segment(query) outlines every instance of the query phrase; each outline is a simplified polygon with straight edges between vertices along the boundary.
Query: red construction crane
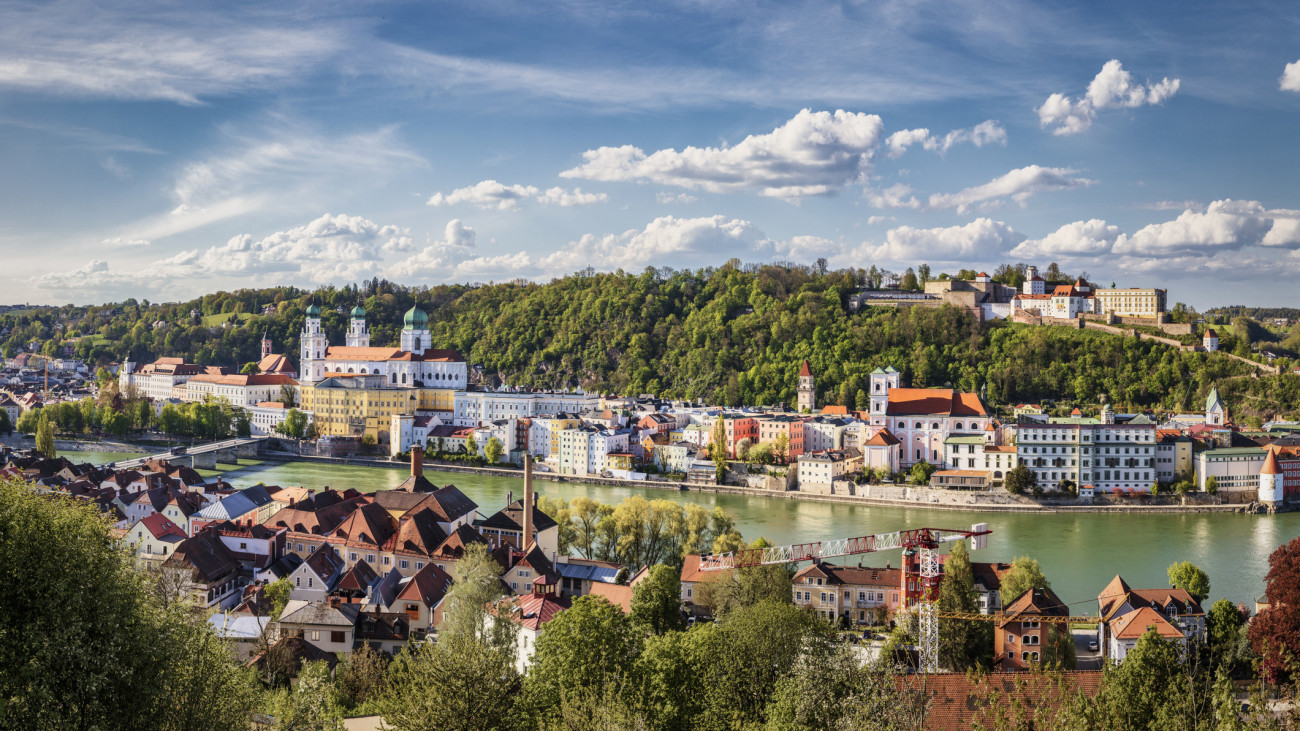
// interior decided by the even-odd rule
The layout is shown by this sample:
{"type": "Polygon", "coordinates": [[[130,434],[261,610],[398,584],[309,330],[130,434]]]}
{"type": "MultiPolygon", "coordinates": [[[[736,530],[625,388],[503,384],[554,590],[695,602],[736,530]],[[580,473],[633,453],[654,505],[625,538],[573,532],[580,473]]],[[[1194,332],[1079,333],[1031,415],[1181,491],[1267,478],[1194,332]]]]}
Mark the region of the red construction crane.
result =
{"type": "Polygon", "coordinates": [[[914,606],[918,612],[921,668],[922,672],[936,672],[938,668],[938,616],[935,602],[940,574],[940,561],[936,551],[941,544],[970,539],[972,551],[985,548],[990,531],[985,523],[979,523],[966,530],[930,528],[919,528],[857,537],[782,546],[748,549],[700,557],[700,570],[719,570],[827,559],[890,550],[904,550],[902,590],[904,594],[904,608],[914,606]]]}

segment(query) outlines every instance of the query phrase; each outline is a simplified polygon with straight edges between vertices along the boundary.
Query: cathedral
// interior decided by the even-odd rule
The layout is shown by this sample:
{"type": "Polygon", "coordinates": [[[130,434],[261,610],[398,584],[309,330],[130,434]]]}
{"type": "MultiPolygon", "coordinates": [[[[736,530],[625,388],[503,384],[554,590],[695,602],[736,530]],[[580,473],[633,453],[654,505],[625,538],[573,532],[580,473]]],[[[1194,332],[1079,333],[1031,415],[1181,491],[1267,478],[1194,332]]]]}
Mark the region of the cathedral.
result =
{"type": "Polygon", "coordinates": [[[405,313],[399,347],[372,347],[364,309],[359,306],[352,309],[344,346],[330,346],[321,324],[321,309],[313,304],[307,310],[301,337],[300,384],[312,384],[333,376],[362,375],[383,376],[387,385],[462,390],[466,388],[468,376],[466,363],[455,350],[432,348],[427,314],[416,305],[405,313]]]}

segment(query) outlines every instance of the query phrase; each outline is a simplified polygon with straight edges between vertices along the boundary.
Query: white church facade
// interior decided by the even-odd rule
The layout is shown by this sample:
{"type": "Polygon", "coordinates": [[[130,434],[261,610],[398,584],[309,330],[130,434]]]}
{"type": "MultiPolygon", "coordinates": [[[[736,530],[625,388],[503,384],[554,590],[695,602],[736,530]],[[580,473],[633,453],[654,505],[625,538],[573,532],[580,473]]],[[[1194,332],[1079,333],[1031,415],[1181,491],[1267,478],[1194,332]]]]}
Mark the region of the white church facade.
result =
{"type": "Polygon", "coordinates": [[[383,376],[389,386],[464,390],[468,383],[468,369],[463,359],[454,349],[433,349],[427,314],[416,305],[405,313],[399,347],[372,347],[364,309],[359,306],[352,309],[344,346],[330,346],[321,324],[321,309],[313,304],[308,308],[301,336],[300,384],[314,384],[334,375],[359,375],[383,376]]]}

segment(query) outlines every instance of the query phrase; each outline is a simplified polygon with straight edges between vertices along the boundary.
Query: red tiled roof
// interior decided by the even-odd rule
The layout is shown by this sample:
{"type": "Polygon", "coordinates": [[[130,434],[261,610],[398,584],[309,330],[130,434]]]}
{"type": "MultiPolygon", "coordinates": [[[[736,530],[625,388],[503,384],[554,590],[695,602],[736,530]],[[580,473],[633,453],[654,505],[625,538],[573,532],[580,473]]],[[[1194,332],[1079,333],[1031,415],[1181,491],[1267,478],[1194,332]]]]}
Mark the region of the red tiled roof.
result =
{"type": "Polygon", "coordinates": [[[1102,672],[1097,670],[1083,671],[1065,671],[1057,675],[1012,672],[987,674],[978,680],[964,673],[949,673],[899,676],[898,684],[925,693],[929,705],[924,721],[924,728],[930,731],[955,731],[972,728],[977,720],[996,716],[998,711],[990,707],[988,698],[996,696],[1004,707],[1009,708],[1013,704],[1024,711],[1026,727],[1033,727],[1033,716],[1039,708],[1049,708],[1055,698],[1068,698],[1075,690],[1090,698],[1096,695],[1101,685],[1102,672]],[[1058,689],[1058,680],[1065,688],[1058,689]]]}
{"type": "Polygon", "coordinates": [[[822,414],[833,415],[847,415],[849,411],[847,406],[837,405],[826,405],[821,411],[822,414]]]}
{"type": "Polygon", "coordinates": [[[951,389],[903,388],[894,388],[889,391],[886,415],[940,415],[963,416],[985,416],[987,413],[977,394],[971,393],[956,392],[951,389]]]}
{"type": "Polygon", "coordinates": [[[805,359],[802,363],[801,369],[799,375],[801,377],[808,377],[812,375],[810,369],[809,362],[805,359]]]}
{"type": "Polygon", "coordinates": [[[886,428],[881,430],[874,436],[865,443],[865,446],[872,447],[886,447],[901,444],[901,441],[886,428]]]}
{"type": "Polygon", "coordinates": [[[189,381],[193,383],[211,383],[221,385],[248,386],[285,385],[298,385],[293,377],[285,374],[265,373],[258,374],[246,374],[214,375],[206,374],[196,376],[189,381]]]}
{"type": "Polygon", "coordinates": [[[529,629],[538,630],[545,624],[553,619],[560,613],[569,608],[570,603],[567,599],[559,598],[549,594],[529,594],[514,597],[507,602],[513,604],[519,611],[512,616],[513,621],[529,629]]]}
{"type": "Polygon", "coordinates": [[[142,519],[140,522],[156,539],[160,539],[166,536],[174,536],[184,539],[187,537],[186,533],[176,524],[161,513],[154,513],[142,519]]]}
{"type": "Polygon", "coordinates": [[[1183,634],[1158,612],[1149,607],[1144,607],[1136,611],[1125,614],[1114,622],[1112,626],[1113,636],[1119,639],[1138,639],[1150,628],[1154,626],[1159,634],[1163,637],[1173,639],[1183,638],[1183,634]]]}

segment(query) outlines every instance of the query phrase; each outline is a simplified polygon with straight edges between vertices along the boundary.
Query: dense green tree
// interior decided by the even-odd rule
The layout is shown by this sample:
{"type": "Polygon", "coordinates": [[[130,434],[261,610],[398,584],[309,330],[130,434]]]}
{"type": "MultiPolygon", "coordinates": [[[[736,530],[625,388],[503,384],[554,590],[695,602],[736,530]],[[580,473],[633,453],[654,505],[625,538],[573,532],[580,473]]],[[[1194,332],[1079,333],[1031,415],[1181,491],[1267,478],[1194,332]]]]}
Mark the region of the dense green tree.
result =
{"type": "Polygon", "coordinates": [[[772,731],[800,731],[804,729],[822,729],[830,731],[885,731],[920,728],[926,705],[924,697],[916,691],[901,685],[893,673],[867,667],[848,645],[817,643],[805,647],[803,654],[796,660],[791,672],[780,679],[765,710],[766,728],[772,731]]]}
{"type": "Polygon", "coordinates": [[[48,458],[52,458],[57,456],[54,440],[53,428],[47,411],[43,408],[39,414],[35,442],[35,447],[41,454],[48,458]]]}
{"type": "Polygon", "coordinates": [[[915,485],[922,486],[929,485],[930,480],[937,467],[923,459],[913,465],[909,472],[909,477],[915,485]]]}
{"type": "Polygon", "coordinates": [[[305,434],[307,425],[307,417],[305,413],[295,408],[289,408],[283,420],[275,426],[275,431],[288,437],[298,439],[302,438],[305,434]]]}
{"type": "Polygon", "coordinates": [[[3,409],[0,409],[0,434],[9,435],[14,431],[14,425],[11,421],[7,410],[3,409]]]}
{"type": "Polygon", "coordinates": [[[765,722],[765,710],[779,680],[788,675],[806,647],[829,642],[834,632],[828,623],[791,605],[783,602],[763,601],[752,605],[739,607],[721,617],[718,623],[691,630],[693,663],[698,669],[697,679],[701,693],[701,708],[693,727],[706,730],[740,728],[765,722]]]}
{"type": "Polygon", "coordinates": [[[386,725],[398,731],[475,731],[504,728],[515,718],[515,692],[518,682],[513,659],[482,642],[463,635],[455,638],[440,638],[437,643],[428,642],[406,646],[390,665],[384,679],[384,687],[376,702],[386,725]]]}
{"type": "Polygon", "coordinates": [[[714,420],[709,447],[709,454],[715,465],[717,483],[722,484],[724,480],[728,455],[727,450],[725,423],[724,418],[720,415],[714,420]]]}
{"type": "MultiPolygon", "coordinates": [[[[722,573],[718,578],[696,585],[696,603],[711,609],[715,615],[724,615],[740,608],[754,606],[761,603],[793,604],[791,581],[794,570],[787,565],[772,564],[759,566],[751,566],[722,573]]],[[[755,549],[769,544],[761,539],[750,546],[755,549]]]]}
{"type": "Polygon", "coordinates": [[[129,553],[119,547],[93,503],[47,498],[20,484],[0,482],[0,578],[23,589],[0,594],[0,613],[4,626],[22,631],[0,631],[0,724],[6,728],[197,729],[234,728],[246,723],[253,701],[249,676],[231,662],[229,650],[213,633],[203,617],[184,606],[161,607],[129,553]]]}
{"type": "Polygon", "coordinates": [[[1025,464],[1021,463],[1014,468],[1008,471],[1004,480],[1004,487],[1010,494],[1019,495],[1034,491],[1037,486],[1036,473],[1025,464]]]}
{"type": "Polygon", "coordinates": [[[469,434],[466,438],[465,443],[465,452],[471,455],[475,455],[479,453],[479,446],[473,434],[469,434]]]}
{"type": "Polygon", "coordinates": [[[590,689],[599,688],[608,681],[627,680],[641,648],[642,636],[628,616],[600,595],[585,595],[574,600],[572,606],[547,623],[545,632],[538,637],[529,670],[524,681],[524,694],[529,713],[537,720],[553,716],[561,705],[563,691],[581,688],[590,689]]]}
{"type": "Polygon", "coordinates": [[[323,661],[312,661],[304,664],[299,673],[296,686],[281,695],[275,709],[275,731],[343,731],[342,710],[336,702],[334,684],[328,664],[323,661]]]}
{"type": "Polygon", "coordinates": [[[1027,556],[1021,556],[1014,559],[1010,570],[1002,577],[1000,590],[1004,607],[1009,604],[1029,590],[1036,588],[1051,588],[1050,583],[1045,577],[1037,560],[1027,556]]]}
{"type": "Polygon", "coordinates": [[[1184,590],[1198,602],[1203,602],[1208,596],[1210,592],[1210,583],[1208,575],[1201,569],[1192,563],[1184,561],[1172,564],[1168,567],[1167,574],[1171,587],[1184,590]]]}
{"type": "MultiPolygon", "coordinates": [[[[969,621],[946,619],[940,623],[939,661],[946,668],[957,671],[963,671],[978,665],[991,666],[993,640],[991,623],[980,621],[969,621]]],[[[974,586],[974,579],[968,553],[964,542],[956,542],[944,563],[943,577],[939,587],[938,610],[943,612],[975,614],[979,612],[978,595],[974,586]]]]}
{"type": "Polygon", "coordinates": [[[21,413],[17,421],[16,428],[20,433],[30,435],[36,434],[39,428],[40,420],[42,409],[30,409],[21,413]]]}
{"type": "Polygon", "coordinates": [[[506,619],[512,606],[502,600],[506,593],[501,582],[502,567],[491,555],[484,544],[471,544],[451,567],[450,574],[453,582],[444,599],[443,620],[439,628],[439,640],[462,640],[480,643],[508,659],[515,657],[516,632],[511,622],[506,619]]]}
{"type": "Polygon", "coordinates": [[[685,621],[681,609],[681,593],[680,572],[673,567],[661,564],[651,567],[648,574],[634,586],[630,615],[631,622],[651,634],[662,634],[669,631],[678,631],[684,629],[685,621]]]}
{"type": "Polygon", "coordinates": [[[484,455],[489,465],[494,465],[498,463],[503,452],[503,446],[501,442],[497,437],[492,436],[484,447],[484,455]]]}

